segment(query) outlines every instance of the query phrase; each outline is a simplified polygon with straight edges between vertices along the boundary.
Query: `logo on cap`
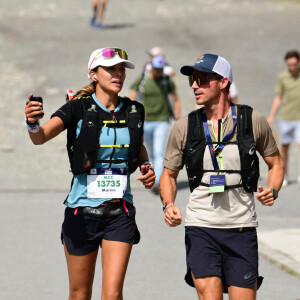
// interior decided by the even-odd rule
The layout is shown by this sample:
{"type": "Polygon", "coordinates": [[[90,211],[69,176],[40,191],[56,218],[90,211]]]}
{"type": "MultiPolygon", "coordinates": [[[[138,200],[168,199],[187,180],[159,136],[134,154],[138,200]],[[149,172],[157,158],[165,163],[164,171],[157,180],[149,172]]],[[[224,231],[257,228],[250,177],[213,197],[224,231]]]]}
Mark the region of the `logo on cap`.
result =
{"type": "Polygon", "coordinates": [[[205,56],[200,56],[202,57],[198,58],[195,64],[202,63],[203,63],[203,62],[202,58],[205,56]]]}

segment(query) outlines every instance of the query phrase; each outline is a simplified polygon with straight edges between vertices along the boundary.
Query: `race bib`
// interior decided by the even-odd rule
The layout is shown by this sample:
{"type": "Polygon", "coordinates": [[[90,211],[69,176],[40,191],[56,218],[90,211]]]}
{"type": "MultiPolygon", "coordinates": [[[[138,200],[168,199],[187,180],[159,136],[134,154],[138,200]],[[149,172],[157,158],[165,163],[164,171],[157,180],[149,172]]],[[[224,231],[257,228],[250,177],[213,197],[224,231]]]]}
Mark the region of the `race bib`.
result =
{"type": "Polygon", "coordinates": [[[126,192],[127,184],[127,169],[121,168],[92,168],[87,175],[87,198],[122,198],[126,192]]]}
{"type": "Polygon", "coordinates": [[[225,175],[213,175],[211,176],[210,177],[210,188],[209,192],[211,193],[215,193],[224,192],[225,188],[225,175]]]}

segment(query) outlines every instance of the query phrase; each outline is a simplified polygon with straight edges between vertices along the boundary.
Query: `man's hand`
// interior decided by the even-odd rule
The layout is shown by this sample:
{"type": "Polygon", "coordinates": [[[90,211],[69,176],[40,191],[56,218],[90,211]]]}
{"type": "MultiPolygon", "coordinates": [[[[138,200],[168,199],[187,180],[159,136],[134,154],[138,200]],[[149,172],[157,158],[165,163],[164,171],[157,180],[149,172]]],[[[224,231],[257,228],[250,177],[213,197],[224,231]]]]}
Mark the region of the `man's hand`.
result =
{"type": "Polygon", "coordinates": [[[265,189],[261,186],[259,186],[258,189],[259,189],[259,193],[256,196],[256,198],[260,201],[262,205],[268,206],[272,206],[273,205],[275,200],[271,190],[270,188],[266,189],[265,189]]]}
{"type": "Polygon", "coordinates": [[[165,222],[166,224],[171,227],[175,227],[181,224],[182,220],[182,215],[180,209],[175,205],[170,205],[166,207],[165,212],[165,218],[164,216],[165,222]]]}

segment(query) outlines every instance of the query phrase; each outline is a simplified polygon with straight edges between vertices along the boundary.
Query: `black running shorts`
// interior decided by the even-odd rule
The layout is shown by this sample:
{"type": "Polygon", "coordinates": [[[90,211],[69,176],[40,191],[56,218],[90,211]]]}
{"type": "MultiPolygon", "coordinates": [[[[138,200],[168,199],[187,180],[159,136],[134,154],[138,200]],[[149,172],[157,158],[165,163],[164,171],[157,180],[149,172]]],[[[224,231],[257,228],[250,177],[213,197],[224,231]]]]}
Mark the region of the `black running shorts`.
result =
{"type": "Polygon", "coordinates": [[[256,228],[247,228],[240,232],[236,229],[228,230],[188,226],[185,229],[186,259],[187,257],[187,272],[185,279],[190,286],[194,287],[191,271],[195,278],[207,276],[219,276],[222,280],[224,292],[227,292],[227,286],[230,285],[246,288],[254,288],[256,281],[260,287],[263,278],[258,276],[258,249],[256,228]]]}
{"type": "Polygon", "coordinates": [[[117,216],[109,218],[104,217],[100,218],[81,214],[74,214],[74,209],[66,208],[65,211],[65,218],[62,227],[61,239],[65,244],[70,255],[85,255],[90,253],[97,249],[101,244],[103,239],[111,241],[116,241],[135,244],[139,243],[140,238],[140,234],[135,221],[135,215],[136,211],[134,206],[126,202],[128,213],[124,211],[124,212],[117,216]]]}

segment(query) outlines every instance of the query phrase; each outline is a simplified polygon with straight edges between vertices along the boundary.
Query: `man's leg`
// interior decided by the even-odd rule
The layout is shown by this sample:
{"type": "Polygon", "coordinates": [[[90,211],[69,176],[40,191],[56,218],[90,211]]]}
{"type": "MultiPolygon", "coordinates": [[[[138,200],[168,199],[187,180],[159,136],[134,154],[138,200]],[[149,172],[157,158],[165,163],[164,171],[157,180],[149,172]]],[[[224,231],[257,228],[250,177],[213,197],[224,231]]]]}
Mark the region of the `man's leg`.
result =
{"type": "Polygon", "coordinates": [[[154,122],[145,121],[144,124],[144,141],[148,154],[150,161],[154,162],[153,161],[153,136],[154,126],[154,122]]]}
{"type": "Polygon", "coordinates": [[[98,4],[98,0],[92,0],[92,3],[93,15],[90,21],[90,25],[93,26],[95,25],[95,23],[97,16],[98,4]]]}
{"type": "Polygon", "coordinates": [[[284,162],[284,173],[285,175],[282,187],[285,187],[288,183],[288,154],[289,146],[292,142],[293,140],[294,126],[293,122],[282,120],[279,124],[280,131],[281,151],[282,158],[284,162]]]}
{"type": "MultiPolygon", "coordinates": [[[[222,300],[223,298],[223,291],[221,278],[217,276],[208,276],[197,278],[196,279],[192,273],[192,275],[193,281],[198,294],[199,300],[222,300]]],[[[239,300],[243,299],[247,300],[249,298],[240,298],[239,300]]]]}
{"type": "Polygon", "coordinates": [[[155,122],[156,124],[153,134],[153,156],[154,162],[153,160],[156,175],[156,179],[155,183],[159,185],[159,180],[163,170],[163,166],[164,154],[165,146],[168,133],[169,123],[167,122],[155,122]]]}
{"type": "Polygon", "coordinates": [[[103,22],[104,16],[106,10],[106,6],[107,0],[100,0],[100,8],[99,15],[99,19],[101,23],[103,22]]]}
{"type": "Polygon", "coordinates": [[[298,151],[298,175],[297,182],[299,189],[300,187],[300,121],[298,121],[296,122],[295,135],[298,151]]]}
{"type": "Polygon", "coordinates": [[[221,276],[222,272],[222,263],[223,259],[218,244],[218,238],[215,237],[216,230],[208,228],[203,228],[191,226],[185,226],[185,233],[186,258],[187,266],[187,271],[185,278],[186,283],[191,286],[196,288],[198,296],[200,300],[223,300],[223,288],[221,276]]]}
{"type": "Polygon", "coordinates": [[[257,283],[256,283],[253,289],[247,288],[243,288],[235,286],[228,286],[228,292],[230,300],[242,300],[240,299],[247,300],[254,300],[256,299],[257,283]]]}
{"type": "Polygon", "coordinates": [[[288,152],[290,144],[282,144],[281,149],[281,153],[284,164],[284,171],[285,177],[287,177],[288,171],[288,152]]]}
{"type": "Polygon", "coordinates": [[[297,182],[299,189],[300,187],[300,143],[297,144],[298,150],[298,175],[297,182]]]}

